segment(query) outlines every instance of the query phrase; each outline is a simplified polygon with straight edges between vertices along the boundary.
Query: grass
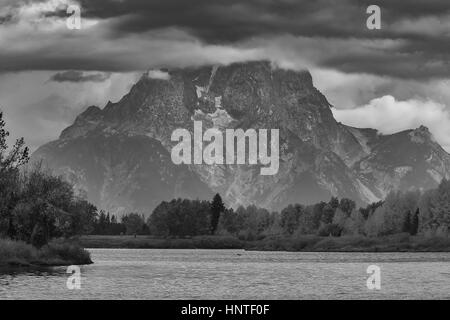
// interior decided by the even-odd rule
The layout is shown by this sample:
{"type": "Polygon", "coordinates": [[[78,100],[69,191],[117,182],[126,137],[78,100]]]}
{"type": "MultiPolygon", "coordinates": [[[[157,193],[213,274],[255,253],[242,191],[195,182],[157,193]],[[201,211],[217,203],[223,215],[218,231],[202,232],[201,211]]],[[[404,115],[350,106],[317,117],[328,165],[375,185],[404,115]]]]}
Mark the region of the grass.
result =
{"type": "Polygon", "coordinates": [[[431,238],[427,238],[419,236],[411,236],[407,234],[395,234],[390,236],[376,237],[354,236],[331,237],[309,236],[302,236],[287,238],[278,237],[272,238],[267,238],[258,242],[253,243],[248,249],[254,250],[297,251],[320,252],[450,252],[450,238],[435,237],[431,238]]]}
{"type": "Polygon", "coordinates": [[[328,252],[417,252],[450,252],[450,238],[435,237],[429,238],[418,236],[411,236],[407,234],[396,234],[388,236],[374,238],[362,236],[324,237],[313,235],[306,235],[289,237],[273,236],[255,241],[244,241],[231,236],[201,236],[189,238],[166,238],[162,239],[149,236],[106,236],[93,235],[80,237],[79,241],[82,246],[89,248],[136,248],[159,249],[240,249],[264,251],[285,251],[328,252]]]}
{"type": "Polygon", "coordinates": [[[200,236],[189,238],[156,238],[149,236],[130,236],[126,235],[120,236],[111,236],[91,235],[80,237],[79,241],[82,246],[88,248],[135,248],[158,249],[240,249],[244,248],[244,242],[236,238],[228,236],[200,236]]]}
{"type": "Polygon", "coordinates": [[[92,263],[89,252],[85,250],[77,244],[73,242],[55,240],[39,249],[31,245],[21,241],[15,241],[7,239],[0,239],[0,266],[47,266],[91,264],[92,263]]]}

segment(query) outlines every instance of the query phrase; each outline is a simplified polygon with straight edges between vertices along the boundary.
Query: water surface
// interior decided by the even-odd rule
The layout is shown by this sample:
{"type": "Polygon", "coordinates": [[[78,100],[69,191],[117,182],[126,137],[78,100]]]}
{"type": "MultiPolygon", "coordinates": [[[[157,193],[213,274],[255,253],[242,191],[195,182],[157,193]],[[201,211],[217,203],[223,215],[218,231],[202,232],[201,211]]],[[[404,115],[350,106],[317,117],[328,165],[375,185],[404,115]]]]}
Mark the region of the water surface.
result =
{"type": "Polygon", "coordinates": [[[5,299],[450,299],[450,253],[324,253],[282,252],[252,252],[240,250],[108,249],[90,249],[94,264],[81,267],[81,290],[68,290],[66,284],[69,274],[66,274],[66,266],[39,270],[23,270],[15,272],[0,272],[0,298],[5,299]],[[381,269],[381,290],[368,290],[366,283],[368,276],[366,272],[368,265],[377,264],[381,269]]]}

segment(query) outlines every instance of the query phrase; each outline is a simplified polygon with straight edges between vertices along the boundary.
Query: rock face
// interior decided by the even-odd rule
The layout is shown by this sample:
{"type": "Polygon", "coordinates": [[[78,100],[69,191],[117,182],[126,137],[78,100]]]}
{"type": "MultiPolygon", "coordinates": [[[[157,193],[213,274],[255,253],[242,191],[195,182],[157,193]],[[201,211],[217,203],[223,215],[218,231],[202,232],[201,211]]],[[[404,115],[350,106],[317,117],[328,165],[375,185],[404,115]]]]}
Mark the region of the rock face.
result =
{"type": "Polygon", "coordinates": [[[179,197],[210,199],[213,193],[220,192],[230,206],[254,204],[271,209],[279,209],[290,203],[312,203],[335,196],[352,198],[361,204],[382,199],[391,189],[434,188],[443,177],[450,178],[450,156],[434,140],[425,127],[389,135],[379,135],[376,130],[352,128],[337,122],[333,117],[328,101],[313,85],[309,72],[298,72],[276,68],[268,62],[262,61],[220,66],[170,70],[167,79],[153,79],[146,73],[118,103],[107,103],[104,109],[93,106],[78,116],[73,125],[65,129],[58,140],[44,145],[33,154],[33,159],[42,159],[58,173],[63,174],[78,187],[86,191],[89,200],[101,207],[112,212],[138,211],[148,213],[161,201],[179,197]],[[175,143],[171,141],[171,133],[178,128],[193,129],[193,120],[202,120],[204,130],[214,127],[222,131],[226,128],[280,129],[280,164],[278,174],[271,176],[261,176],[258,166],[240,165],[173,165],[169,152],[175,143]]]}

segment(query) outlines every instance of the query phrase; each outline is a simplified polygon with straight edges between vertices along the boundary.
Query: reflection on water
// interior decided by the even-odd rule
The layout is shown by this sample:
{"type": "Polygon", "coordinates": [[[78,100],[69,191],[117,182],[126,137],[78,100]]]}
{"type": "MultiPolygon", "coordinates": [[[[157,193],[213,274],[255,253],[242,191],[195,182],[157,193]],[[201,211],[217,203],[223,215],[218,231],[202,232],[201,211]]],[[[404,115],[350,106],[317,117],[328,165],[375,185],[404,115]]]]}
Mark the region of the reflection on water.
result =
{"type": "Polygon", "coordinates": [[[66,284],[69,275],[64,267],[30,270],[23,269],[14,272],[0,271],[0,298],[5,299],[450,299],[450,253],[304,253],[282,252],[251,252],[236,250],[163,250],[129,249],[90,249],[95,264],[81,267],[81,290],[68,290],[66,284]],[[381,267],[381,290],[368,290],[366,285],[367,267],[373,263],[381,267]]]}

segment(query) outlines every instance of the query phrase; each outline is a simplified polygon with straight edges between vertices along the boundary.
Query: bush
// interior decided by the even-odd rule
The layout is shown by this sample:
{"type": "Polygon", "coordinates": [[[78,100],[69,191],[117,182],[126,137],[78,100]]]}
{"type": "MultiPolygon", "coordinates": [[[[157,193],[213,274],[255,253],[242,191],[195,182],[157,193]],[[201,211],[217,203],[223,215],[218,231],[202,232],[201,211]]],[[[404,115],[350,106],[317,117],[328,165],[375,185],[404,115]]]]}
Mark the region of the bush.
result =
{"type": "Polygon", "coordinates": [[[48,264],[59,264],[58,261],[60,261],[64,264],[90,264],[92,263],[89,252],[76,243],[57,240],[54,240],[47,245],[41,248],[40,253],[40,260],[47,261],[51,262],[48,264]]]}
{"type": "Polygon", "coordinates": [[[23,265],[27,265],[30,261],[34,261],[37,259],[38,253],[36,249],[22,241],[15,241],[7,239],[0,239],[0,265],[14,264],[23,265]]]}
{"type": "Polygon", "coordinates": [[[313,235],[306,235],[304,236],[298,236],[293,238],[293,246],[296,251],[300,251],[310,249],[318,242],[322,240],[323,238],[313,235]]]}
{"type": "Polygon", "coordinates": [[[330,235],[334,237],[338,237],[341,235],[342,231],[342,227],[336,224],[326,224],[328,225],[321,226],[318,231],[318,235],[321,236],[328,236],[330,235]]]}
{"type": "Polygon", "coordinates": [[[61,265],[84,264],[91,264],[90,253],[75,243],[59,241],[53,241],[39,249],[22,241],[15,241],[7,239],[0,239],[0,265],[15,265],[28,266],[33,265],[48,266],[61,265]]]}

